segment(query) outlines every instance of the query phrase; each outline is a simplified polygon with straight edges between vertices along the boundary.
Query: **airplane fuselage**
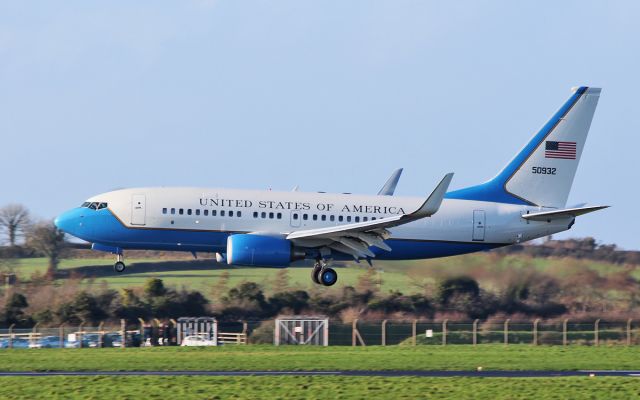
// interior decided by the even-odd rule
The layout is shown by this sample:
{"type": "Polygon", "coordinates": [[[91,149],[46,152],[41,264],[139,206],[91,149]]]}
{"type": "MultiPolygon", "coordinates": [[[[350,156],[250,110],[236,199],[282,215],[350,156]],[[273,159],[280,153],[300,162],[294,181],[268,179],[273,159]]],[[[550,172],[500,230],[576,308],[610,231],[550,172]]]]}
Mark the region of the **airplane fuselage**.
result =
{"type": "MultiPolygon", "coordinates": [[[[316,193],[194,188],[140,188],[114,191],[95,196],[86,201],[91,204],[107,204],[99,209],[79,207],[70,218],[75,218],[73,235],[90,242],[125,249],[146,249],[225,253],[228,235],[236,233],[263,233],[283,236],[291,232],[367,221],[412,212],[421,205],[423,198],[316,193]]],[[[439,257],[484,250],[538,238],[568,229],[573,218],[545,222],[524,220],[522,214],[541,211],[545,208],[523,205],[445,198],[438,212],[433,216],[389,229],[391,236],[385,241],[394,251],[374,250],[377,259],[401,260],[439,257]]]]}

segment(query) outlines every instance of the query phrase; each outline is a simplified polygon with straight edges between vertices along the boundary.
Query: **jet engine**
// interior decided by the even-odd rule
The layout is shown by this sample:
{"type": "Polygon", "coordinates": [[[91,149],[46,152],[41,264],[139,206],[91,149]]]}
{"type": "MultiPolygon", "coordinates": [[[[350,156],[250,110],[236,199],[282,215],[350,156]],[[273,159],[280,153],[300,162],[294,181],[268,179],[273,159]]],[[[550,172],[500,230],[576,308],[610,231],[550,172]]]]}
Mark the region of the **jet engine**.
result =
{"type": "Polygon", "coordinates": [[[227,247],[226,258],[229,265],[259,266],[266,267],[287,267],[293,261],[300,259],[304,259],[305,255],[304,251],[295,249],[291,242],[281,237],[253,234],[235,234],[229,236],[227,240],[227,247]]]}

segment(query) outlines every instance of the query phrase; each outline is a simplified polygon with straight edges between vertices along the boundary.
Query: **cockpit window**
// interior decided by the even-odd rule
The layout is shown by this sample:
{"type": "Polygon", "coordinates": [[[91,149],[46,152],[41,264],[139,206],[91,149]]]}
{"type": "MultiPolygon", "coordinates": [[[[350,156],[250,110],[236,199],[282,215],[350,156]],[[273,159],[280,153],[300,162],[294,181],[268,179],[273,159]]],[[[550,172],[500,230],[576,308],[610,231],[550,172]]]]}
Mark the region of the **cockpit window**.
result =
{"type": "Polygon", "coordinates": [[[102,202],[85,202],[80,206],[83,208],[88,208],[94,210],[98,210],[109,207],[108,206],[108,203],[102,202]]]}

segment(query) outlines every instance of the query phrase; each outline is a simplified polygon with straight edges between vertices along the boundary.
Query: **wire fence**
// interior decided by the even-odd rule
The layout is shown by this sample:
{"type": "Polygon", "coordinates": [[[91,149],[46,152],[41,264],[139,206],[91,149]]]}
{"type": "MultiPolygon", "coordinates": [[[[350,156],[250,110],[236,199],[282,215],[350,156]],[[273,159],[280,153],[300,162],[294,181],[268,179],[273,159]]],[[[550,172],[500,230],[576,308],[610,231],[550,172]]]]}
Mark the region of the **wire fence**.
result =
{"type": "MultiPolygon", "coordinates": [[[[640,345],[640,321],[629,320],[614,320],[574,321],[569,319],[549,321],[537,319],[528,321],[507,319],[502,321],[405,320],[355,321],[348,323],[330,319],[326,332],[329,346],[382,346],[405,345],[413,346],[436,345],[440,346],[497,344],[512,345],[518,344],[567,346],[572,345],[640,345]]],[[[82,324],[75,326],[42,327],[37,325],[28,329],[11,326],[0,330],[0,349],[15,348],[86,348],[168,346],[185,345],[185,339],[192,338],[198,339],[203,334],[184,327],[179,331],[177,320],[164,321],[139,319],[137,324],[128,324],[123,320],[118,323],[102,323],[96,326],[86,326],[82,324]]],[[[217,345],[254,344],[274,344],[275,320],[260,321],[216,321],[213,336],[217,345]]],[[[295,340],[286,343],[299,342],[295,340]]]]}

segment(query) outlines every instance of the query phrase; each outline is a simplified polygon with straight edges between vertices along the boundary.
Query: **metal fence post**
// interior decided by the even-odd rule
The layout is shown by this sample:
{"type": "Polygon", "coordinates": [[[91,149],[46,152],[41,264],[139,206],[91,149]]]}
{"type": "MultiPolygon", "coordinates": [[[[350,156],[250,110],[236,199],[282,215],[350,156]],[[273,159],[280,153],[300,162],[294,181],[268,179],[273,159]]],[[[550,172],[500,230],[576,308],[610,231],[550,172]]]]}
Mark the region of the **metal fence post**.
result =
{"type": "Polygon", "coordinates": [[[121,339],[122,349],[126,348],[126,323],[125,319],[121,319],[120,321],[121,339]]]}
{"type": "Polygon", "coordinates": [[[381,332],[382,334],[381,339],[381,344],[382,346],[386,346],[386,327],[387,321],[386,319],[382,321],[381,332]]]}
{"type": "Polygon", "coordinates": [[[11,324],[9,327],[8,334],[9,332],[9,339],[8,346],[9,348],[13,348],[13,329],[15,325],[16,324],[11,324]]]}
{"type": "Polygon", "coordinates": [[[36,336],[37,332],[37,328],[40,323],[38,322],[33,326],[32,331],[29,338],[29,343],[32,344],[33,344],[34,340],[34,336],[36,336]]]}
{"type": "Polygon", "coordinates": [[[473,346],[476,346],[477,344],[477,326],[479,321],[480,320],[476,319],[473,321],[472,330],[473,330],[472,335],[472,340],[473,346]]]}
{"type": "Polygon", "coordinates": [[[595,321],[594,328],[594,335],[595,345],[598,346],[599,346],[599,327],[600,319],[598,319],[595,321]]]}
{"type": "Polygon", "coordinates": [[[412,345],[415,346],[416,346],[417,327],[417,321],[415,318],[412,322],[412,345]]]}
{"type": "Polygon", "coordinates": [[[567,346],[568,342],[567,337],[567,333],[568,319],[564,319],[563,322],[563,346],[567,346]]]}
{"type": "Polygon", "coordinates": [[[357,323],[358,319],[357,318],[353,320],[352,325],[352,345],[354,348],[357,344],[356,341],[357,323]]]}
{"type": "Polygon", "coordinates": [[[504,323],[504,345],[507,346],[509,341],[508,339],[509,325],[510,319],[506,319],[504,323]]]}
{"type": "Polygon", "coordinates": [[[103,332],[104,326],[104,321],[101,321],[98,327],[99,335],[99,342],[98,344],[99,348],[103,348],[104,346],[104,330],[103,332]]]}
{"type": "Polygon", "coordinates": [[[446,319],[443,321],[442,332],[442,344],[444,347],[447,343],[447,325],[448,319],[446,319]]]}
{"type": "Polygon", "coordinates": [[[538,345],[538,326],[540,319],[535,319],[533,323],[533,345],[536,346],[538,345]]]}
{"type": "Polygon", "coordinates": [[[82,332],[85,322],[83,319],[78,328],[77,339],[79,344],[79,348],[82,348],[83,346],[82,339],[83,337],[82,332]]]}
{"type": "Polygon", "coordinates": [[[626,331],[627,337],[627,346],[630,346],[631,344],[631,334],[632,320],[630,317],[627,321],[627,327],[626,331]]]}
{"type": "Polygon", "coordinates": [[[59,327],[59,344],[60,348],[64,348],[64,323],[62,323],[59,327]]]}
{"type": "Polygon", "coordinates": [[[145,323],[144,319],[140,318],[138,318],[138,320],[140,324],[140,329],[139,327],[140,332],[140,336],[141,340],[140,347],[142,347],[144,346],[146,342],[145,337],[145,329],[144,325],[145,323]]]}

